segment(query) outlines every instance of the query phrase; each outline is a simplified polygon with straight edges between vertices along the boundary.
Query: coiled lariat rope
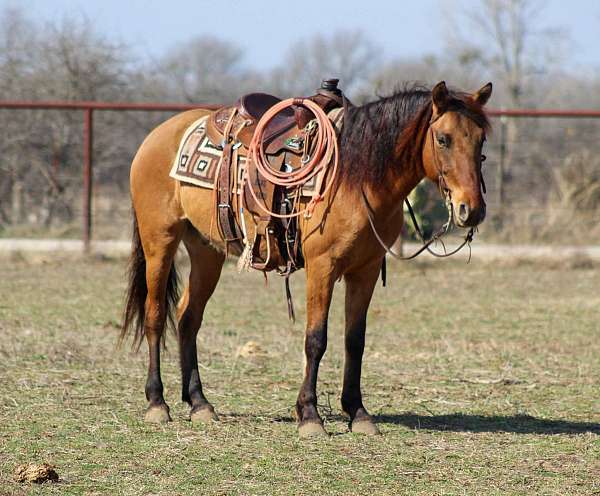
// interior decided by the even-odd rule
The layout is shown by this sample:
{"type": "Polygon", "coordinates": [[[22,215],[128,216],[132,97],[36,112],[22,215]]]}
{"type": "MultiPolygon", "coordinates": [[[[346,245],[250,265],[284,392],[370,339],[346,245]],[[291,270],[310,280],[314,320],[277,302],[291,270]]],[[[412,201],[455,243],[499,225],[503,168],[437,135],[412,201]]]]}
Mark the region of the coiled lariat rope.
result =
{"type": "Polygon", "coordinates": [[[303,215],[308,219],[312,214],[315,207],[332,187],[337,173],[339,161],[339,152],[335,127],[326,114],[316,103],[308,99],[298,98],[290,98],[279,103],[270,108],[263,116],[258,123],[249,147],[247,159],[249,164],[254,161],[258,174],[274,185],[292,189],[301,187],[316,176],[316,193],[305,208],[288,214],[283,214],[271,211],[259,198],[253,187],[252,182],[248,180],[248,167],[243,178],[255,202],[264,213],[277,218],[293,218],[303,215]],[[265,130],[269,122],[273,117],[284,109],[293,106],[303,106],[309,109],[315,116],[315,120],[308,124],[305,130],[305,140],[304,155],[302,159],[303,166],[291,171],[280,171],[272,168],[265,153],[265,130]],[[321,191],[323,179],[331,162],[331,170],[324,189],[321,191]],[[315,140],[313,153],[309,156],[310,150],[309,140],[315,140]]]}

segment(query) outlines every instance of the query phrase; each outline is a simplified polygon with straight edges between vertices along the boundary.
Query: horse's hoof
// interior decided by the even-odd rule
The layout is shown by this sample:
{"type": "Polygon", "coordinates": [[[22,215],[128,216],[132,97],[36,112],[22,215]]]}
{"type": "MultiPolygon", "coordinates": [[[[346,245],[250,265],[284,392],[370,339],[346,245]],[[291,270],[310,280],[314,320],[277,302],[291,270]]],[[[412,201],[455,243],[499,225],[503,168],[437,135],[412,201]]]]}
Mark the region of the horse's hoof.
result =
{"type": "Polygon", "coordinates": [[[146,423],[158,423],[158,424],[170,422],[172,420],[169,414],[169,407],[165,404],[161,405],[149,407],[146,412],[144,419],[146,423]]]}
{"type": "Polygon", "coordinates": [[[328,435],[321,422],[315,421],[311,421],[302,423],[298,427],[298,431],[299,437],[304,438],[323,437],[327,437],[328,435]]]}
{"type": "Polygon", "coordinates": [[[209,423],[213,421],[218,421],[219,419],[214,409],[211,405],[205,405],[200,408],[196,409],[192,409],[190,416],[191,424],[204,424],[209,423]]]}
{"type": "Polygon", "coordinates": [[[353,421],[350,425],[351,432],[361,434],[372,436],[379,435],[381,434],[376,424],[369,418],[364,418],[353,421]]]}

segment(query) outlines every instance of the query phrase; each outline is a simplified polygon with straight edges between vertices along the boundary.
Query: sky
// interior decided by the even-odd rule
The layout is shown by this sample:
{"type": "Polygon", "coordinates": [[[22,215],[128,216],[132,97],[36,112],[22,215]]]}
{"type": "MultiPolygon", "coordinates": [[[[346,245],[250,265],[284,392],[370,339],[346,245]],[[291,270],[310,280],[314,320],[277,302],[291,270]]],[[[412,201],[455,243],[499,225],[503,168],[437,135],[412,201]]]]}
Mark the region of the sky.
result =
{"type": "MultiPolygon", "coordinates": [[[[20,6],[40,20],[56,21],[66,16],[85,16],[97,25],[99,31],[116,40],[123,41],[133,46],[135,54],[141,57],[158,58],[176,44],[196,36],[210,34],[237,44],[244,49],[246,64],[258,70],[271,68],[283,60],[291,42],[318,33],[324,34],[340,29],[361,29],[383,49],[384,59],[419,57],[428,54],[443,55],[447,27],[444,12],[458,4],[457,0],[345,0],[306,0],[299,2],[276,0],[214,0],[0,0],[0,6],[20,6]]],[[[570,35],[571,41],[567,64],[573,69],[600,68],[600,0],[538,0],[545,5],[540,25],[564,29],[570,35]]],[[[479,0],[460,0],[469,8],[476,8],[479,0]]]]}

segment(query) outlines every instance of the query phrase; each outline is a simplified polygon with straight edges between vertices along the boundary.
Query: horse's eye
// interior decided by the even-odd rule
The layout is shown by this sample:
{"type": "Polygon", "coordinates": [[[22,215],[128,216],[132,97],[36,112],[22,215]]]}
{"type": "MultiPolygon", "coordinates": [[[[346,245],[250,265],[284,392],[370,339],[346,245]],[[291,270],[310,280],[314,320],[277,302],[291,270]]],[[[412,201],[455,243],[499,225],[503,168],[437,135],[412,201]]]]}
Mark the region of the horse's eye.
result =
{"type": "Polygon", "coordinates": [[[436,136],[437,142],[440,147],[447,148],[450,146],[450,137],[447,135],[443,134],[439,134],[436,136]]]}

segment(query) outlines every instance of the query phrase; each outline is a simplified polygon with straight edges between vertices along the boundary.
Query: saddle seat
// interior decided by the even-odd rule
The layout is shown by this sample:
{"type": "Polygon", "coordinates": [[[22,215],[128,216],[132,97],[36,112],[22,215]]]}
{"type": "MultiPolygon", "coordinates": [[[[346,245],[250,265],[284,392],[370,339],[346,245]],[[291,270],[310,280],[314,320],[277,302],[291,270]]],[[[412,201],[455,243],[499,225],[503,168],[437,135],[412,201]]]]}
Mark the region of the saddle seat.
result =
{"type": "Polygon", "coordinates": [[[236,104],[239,110],[257,121],[261,118],[268,109],[281,102],[281,99],[273,95],[262,93],[250,93],[241,97],[236,104]]]}
{"type": "MultiPolygon", "coordinates": [[[[258,122],[269,109],[282,100],[266,93],[251,93],[241,97],[233,106],[224,107],[216,111],[211,118],[207,130],[212,142],[219,144],[224,141],[227,123],[235,111],[230,133],[237,133],[236,139],[247,149],[249,146],[258,122]]],[[[266,144],[270,143],[273,139],[289,131],[297,125],[296,114],[292,108],[286,108],[273,117],[269,122],[264,133],[266,144]]],[[[269,154],[275,150],[267,150],[269,154]]]]}

